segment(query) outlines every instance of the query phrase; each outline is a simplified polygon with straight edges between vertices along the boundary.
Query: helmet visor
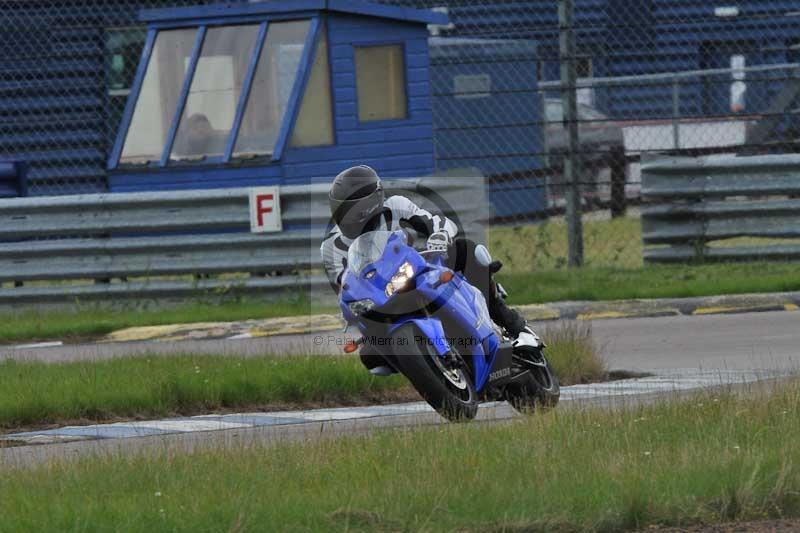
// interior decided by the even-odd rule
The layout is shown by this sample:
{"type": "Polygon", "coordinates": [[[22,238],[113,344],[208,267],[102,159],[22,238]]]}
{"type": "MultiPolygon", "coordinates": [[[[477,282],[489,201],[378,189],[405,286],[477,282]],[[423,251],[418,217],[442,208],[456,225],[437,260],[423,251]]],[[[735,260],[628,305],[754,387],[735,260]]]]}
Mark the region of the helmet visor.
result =
{"type": "Polygon", "coordinates": [[[340,201],[331,199],[331,208],[334,221],[345,236],[352,239],[357,237],[365,231],[368,231],[367,227],[372,219],[378,215],[383,204],[383,190],[377,189],[367,196],[357,199],[340,201]]]}

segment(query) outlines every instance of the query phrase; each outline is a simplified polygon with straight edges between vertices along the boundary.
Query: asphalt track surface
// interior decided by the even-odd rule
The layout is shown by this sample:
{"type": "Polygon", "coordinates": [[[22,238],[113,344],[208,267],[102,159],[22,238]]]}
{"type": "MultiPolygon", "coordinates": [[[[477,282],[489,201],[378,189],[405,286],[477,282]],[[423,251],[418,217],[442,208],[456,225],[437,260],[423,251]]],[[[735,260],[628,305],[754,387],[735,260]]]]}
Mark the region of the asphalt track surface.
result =
{"type": "MultiPolygon", "coordinates": [[[[592,323],[594,337],[601,346],[610,368],[645,371],[661,375],[672,370],[685,377],[698,369],[705,371],[767,371],[763,376],[769,378],[771,372],[796,372],[800,367],[797,346],[800,312],[767,312],[746,314],[598,320],[592,323]]],[[[75,442],[20,446],[0,449],[0,465],[27,465],[54,458],[80,457],[88,453],[130,453],[138,450],[189,451],[210,446],[237,446],[303,440],[370,431],[377,428],[430,425],[443,422],[435,413],[409,408],[409,414],[345,419],[310,420],[299,423],[163,434],[130,438],[105,438],[75,442]]],[[[246,339],[80,345],[0,351],[0,358],[32,359],[50,361],[105,358],[135,354],[213,353],[247,355],[309,353],[340,354],[344,336],[338,332],[317,334],[246,339]]],[[[574,408],[588,405],[627,406],[658,401],[692,391],[650,392],[644,390],[637,394],[624,396],[602,395],[589,398],[566,397],[559,408],[574,408]]],[[[513,414],[506,403],[481,410],[478,418],[486,422],[508,419],[513,414]]],[[[725,386],[736,386],[733,378],[725,386]]]]}
{"type": "MultiPolygon", "coordinates": [[[[791,370],[800,369],[800,311],[790,312],[784,311],[740,314],[597,320],[591,323],[594,336],[610,368],[643,371],[685,368],[716,369],[750,369],[791,370]]],[[[230,340],[226,339],[171,342],[138,342],[107,344],[68,345],[44,348],[18,349],[0,348],[0,358],[31,359],[46,361],[88,360],[139,354],[207,353],[255,356],[266,354],[341,354],[345,336],[339,332],[230,340]]],[[[537,330],[548,325],[533,324],[537,330]]]]}

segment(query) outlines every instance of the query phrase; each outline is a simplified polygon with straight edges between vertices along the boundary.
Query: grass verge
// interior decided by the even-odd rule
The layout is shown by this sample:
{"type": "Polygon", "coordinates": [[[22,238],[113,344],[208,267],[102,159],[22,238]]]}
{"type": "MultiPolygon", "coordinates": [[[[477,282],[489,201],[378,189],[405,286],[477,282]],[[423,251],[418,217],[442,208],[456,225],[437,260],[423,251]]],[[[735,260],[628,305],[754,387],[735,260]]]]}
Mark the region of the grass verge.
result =
{"type": "MultiPolygon", "coordinates": [[[[146,418],[237,410],[270,410],[387,403],[421,399],[403,377],[373,378],[355,356],[237,357],[233,356],[179,355],[178,356],[130,357],[102,361],[55,363],[7,361],[0,363],[0,429],[138,418],[146,418]]],[[[563,384],[603,380],[606,376],[605,367],[591,338],[591,330],[568,325],[550,327],[544,336],[551,345],[548,354],[563,384]]]]}
{"type": "Polygon", "coordinates": [[[195,303],[160,309],[122,309],[114,310],[80,306],[73,310],[55,311],[30,311],[0,314],[0,342],[7,342],[54,339],[75,340],[99,337],[124,328],[139,326],[147,326],[188,323],[243,320],[305,315],[336,311],[333,307],[314,304],[299,300],[273,300],[269,301],[243,300],[225,303],[195,303]]]}
{"type": "MultiPolygon", "coordinates": [[[[800,271],[796,264],[756,262],[752,263],[696,265],[689,267],[681,265],[661,265],[642,268],[590,267],[575,269],[548,269],[531,272],[505,269],[497,276],[509,293],[509,302],[514,305],[575,300],[597,301],[643,298],[690,297],[800,290],[800,271]]],[[[28,312],[0,315],[0,343],[57,339],[69,341],[96,338],[127,327],[200,322],[231,321],[336,312],[333,307],[283,301],[271,302],[244,301],[222,304],[195,304],[160,310],[120,310],[80,309],[76,311],[28,312]]]]}
{"type": "MultiPolygon", "coordinates": [[[[610,300],[642,298],[684,297],[800,290],[800,272],[793,263],[759,262],[733,264],[681,265],[643,265],[640,219],[632,216],[611,220],[585,219],[585,266],[577,269],[566,269],[567,245],[565,224],[559,219],[545,223],[489,228],[488,243],[493,255],[506,265],[498,277],[507,288],[513,305],[574,300],[610,300]]],[[[60,339],[69,341],[99,337],[126,327],[199,322],[230,321],[336,312],[335,308],[301,300],[247,300],[222,303],[198,303],[166,309],[128,309],[110,310],[79,306],[75,310],[0,314],[0,342],[11,342],[60,339]]],[[[742,239],[731,239],[714,245],[743,244],[742,239]]],[[[773,239],[759,244],[772,244],[783,241],[773,239]]]]}
{"type": "MultiPolygon", "coordinates": [[[[567,226],[561,218],[538,224],[492,227],[488,232],[488,243],[493,255],[505,264],[499,277],[508,290],[512,304],[522,304],[577,300],[591,300],[596,301],[641,298],[686,297],[800,290],[800,273],[794,264],[786,262],[759,262],[756,258],[749,263],[682,265],[644,265],[640,218],[631,216],[611,220],[585,219],[584,224],[585,266],[575,269],[566,269],[567,247],[567,226]]],[[[712,246],[785,243],[791,241],[776,239],[766,241],[744,238],[714,242],[712,246]]]]}
{"type": "Polygon", "coordinates": [[[0,476],[0,512],[6,530],[126,529],[132,531],[235,531],[277,529],[288,531],[456,531],[620,531],[644,529],[651,525],[683,526],[800,515],[800,419],[795,415],[800,406],[800,388],[796,382],[771,393],[754,391],[746,397],[708,393],[689,400],[616,411],[564,409],[499,425],[451,424],[438,427],[388,431],[295,444],[247,445],[182,454],[163,450],[117,458],[102,456],[14,471],[12,475],[0,476]]]}
{"type": "Polygon", "coordinates": [[[649,266],[643,269],[585,268],[566,270],[546,270],[533,273],[500,273],[499,278],[509,293],[509,302],[515,305],[582,300],[596,301],[647,298],[695,297],[750,293],[794,291],[800,290],[800,271],[796,264],[756,262],[753,263],[698,265],[694,266],[670,265],[649,266]]]}
{"type": "Polygon", "coordinates": [[[407,388],[406,382],[398,377],[375,379],[363,367],[357,357],[242,357],[199,355],[129,357],[92,362],[53,363],[6,361],[0,364],[0,428],[13,428],[70,422],[95,421],[197,414],[230,409],[272,409],[365,404],[397,399],[400,392],[407,388]]]}

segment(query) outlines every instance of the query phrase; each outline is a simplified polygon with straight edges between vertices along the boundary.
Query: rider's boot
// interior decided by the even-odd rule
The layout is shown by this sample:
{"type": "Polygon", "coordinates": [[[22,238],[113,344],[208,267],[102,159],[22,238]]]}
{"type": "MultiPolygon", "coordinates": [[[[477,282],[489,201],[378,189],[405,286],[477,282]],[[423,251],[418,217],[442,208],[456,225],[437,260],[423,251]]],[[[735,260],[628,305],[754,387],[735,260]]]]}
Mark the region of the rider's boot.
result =
{"type": "Polygon", "coordinates": [[[393,374],[398,373],[394,369],[386,365],[379,365],[379,366],[369,369],[370,374],[381,377],[387,377],[393,374]]]}
{"type": "Polygon", "coordinates": [[[506,294],[502,286],[493,280],[491,286],[489,307],[490,315],[493,321],[504,329],[512,340],[514,347],[528,346],[536,348],[543,345],[539,338],[528,325],[524,317],[517,311],[511,308],[506,304],[505,299],[506,294]]]}
{"type": "Polygon", "coordinates": [[[371,347],[367,345],[363,345],[359,353],[362,364],[367,368],[372,375],[384,377],[389,376],[397,372],[395,369],[387,365],[385,359],[376,353],[374,353],[371,347]]]}

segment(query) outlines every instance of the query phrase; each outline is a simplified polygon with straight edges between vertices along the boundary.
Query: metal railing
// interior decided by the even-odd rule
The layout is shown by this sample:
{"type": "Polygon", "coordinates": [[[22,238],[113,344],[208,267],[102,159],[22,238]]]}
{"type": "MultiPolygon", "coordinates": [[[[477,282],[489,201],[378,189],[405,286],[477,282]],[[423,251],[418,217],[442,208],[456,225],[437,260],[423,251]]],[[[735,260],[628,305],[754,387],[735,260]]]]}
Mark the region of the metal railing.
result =
{"type": "Polygon", "coordinates": [[[748,157],[658,158],[644,161],[642,169],[643,185],[642,190],[643,200],[649,204],[643,207],[641,212],[645,262],[652,263],[776,260],[797,260],[800,256],[800,216],[800,155],[771,155],[748,157]],[[748,237],[752,239],[730,241],[740,237],[748,237]]]}
{"type": "MultiPolygon", "coordinates": [[[[195,191],[59,196],[0,200],[0,279],[0,304],[83,301],[113,298],[160,298],[183,297],[206,293],[302,291],[325,288],[328,282],[321,270],[319,248],[329,222],[328,183],[280,188],[282,233],[250,234],[249,188],[195,191]]],[[[428,177],[409,180],[386,180],[387,194],[404,194],[419,204],[455,217],[469,237],[482,240],[482,225],[488,211],[483,177],[428,177]]]]}
{"type": "MultiPolygon", "coordinates": [[[[800,63],[783,63],[737,68],[722,68],[622,76],[582,78],[575,81],[573,86],[576,90],[601,88],[610,89],[625,87],[641,87],[670,86],[671,113],[668,118],[672,127],[672,148],[678,150],[686,147],[681,145],[681,133],[680,129],[681,119],[698,118],[694,116],[684,116],[681,110],[681,88],[687,81],[726,75],[732,76],[759,73],[775,73],[783,71],[791,72],[775,78],[759,78],[743,81],[743,83],[783,82],[800,81],[800,63]]],[[[561,91],[570,88],[558,81],[540,81],[538,85],[541,91],[561,91]]],[[[767,109],[758,114],[767,117],[773,115],[782,116],[786,105],[782,104],[773,111],[767,109]]],[[[795,97],[800,89],[786,82],[786,90],[791,92],[791,98],[795,97]]],[[[780,100],[776,99],[773,104],[780,100]]]]}

